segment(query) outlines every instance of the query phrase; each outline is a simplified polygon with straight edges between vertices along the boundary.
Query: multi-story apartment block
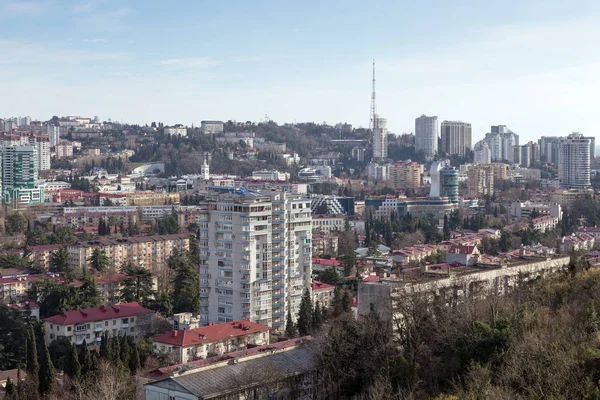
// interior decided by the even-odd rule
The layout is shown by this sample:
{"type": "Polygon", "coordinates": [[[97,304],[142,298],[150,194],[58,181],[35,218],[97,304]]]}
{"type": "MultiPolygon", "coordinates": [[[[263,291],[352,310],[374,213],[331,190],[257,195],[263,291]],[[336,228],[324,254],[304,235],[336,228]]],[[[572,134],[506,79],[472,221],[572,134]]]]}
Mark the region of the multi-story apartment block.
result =
{"type": "Polygon", "coordinates": [[[323,234],[327,234],[336,231],[340,232],[344,230],[346,218],[343,214],[314,214],[312,223],[314,230],[318,232],[323,234]]]}
{"type": "Polygon", "coordinates": [[[185,330],[173,330],[152,337],[154,352],[170,355],[170,361],[179,364],[205,358],[216,355],[222,355],[227,353],[246,349],[250,346],[259,346],[269,344],[270,337],[269,332],[272,328],[245,320],[216,324],[185,330]]]}
{"type": "Polygon", "coordinates": [[[492,164],[477,164],[471,166],[468,171],[468,179],[467,184],[469,192],[469,196],[473,197],[488,196],[493,196],[494,192],[494,173],[492,164]]]}
{"type": "Polygon", "coordinates": [[[508,161],[512,162],[513,156],[512,147],[519,144],[519,136],[503,125],[491,126],[491,132],[487,133],[484,139],[488,144],[491,154],[491,161],[508,161]]]}
{"type": "Polygon", "coordinates": [[[190,240],[189,235],[183,234],[173,234],[169,235],[160,235],[141,237],[128,237],[120,239],[105,239],[72,244],[68,246],[69,264],[76,268],[82,268],[88,264],[88,261],[95,249],[104,251],[110,262],[114,267],[119,267],[125,262],[129,262],[149,269],[155,266],[164,265],[174,249],[184,252],[189,250],[189,244],[190,240]]]}
{"type": "Polygon", "coordinates": [[[127,193],[126,196],[125,205],[130,206],[139,206],[160,205],[179,204],[180,200],[180,193],[167,193],[145,192],[135,192],[133,193],[127,193]]]}
{"type": "Polygon", "coordinates": [[[327,284],[317,280],[313,280],[311,285],[312,291],[312,300],[315,305],[318,301],[320,306],[329,307],[333,299],[334,295],[335,286],[327,284]]]}
{"type": "Polygon", "coordinates": [[[441,125],[441,153],[449,155],[454,155],[465,156],[472,149],[471,134],[472,129],[470,123],[459,121],[443,121],[441,125]]]}
{"type": "Polygon", "coordinates": [[[531,147],[528,145],[518,145],[512,147],[513,155],[512,162],[515,164],[525,168],[527,168],[530,166],[532,159],[531,147]]]}
{"type": "Polygon", "coordinates": [[[2,194],[2,200],[4,204],[8,204],[15,208],[23,207],[31,204],[35,204],[43,202],[43,190],[37,186],[38,174],[38,165],[37,148],[34,146],[0,146],[1,181],[0,190],[2,194]]]}
{"type": "Polygon", "coordinates": [[[60,159],[73,157],[73,147],[72,143],[68,142],[61,142],[55,146],[55,150],[56,158],[60,160],[60,159]]]}
{"type": "Polygon", "coordinates": [[[343,214],[350,216],[355,215],[355,197],[348,197],[324,195],[311,195],[311,208],[313,213],[343,214]]]}
{"type": "Polygon", "coordinates": [[[170,127],[164,127],[164,133],[167,135],[174,135],[184,137],[188,136],[187,135],[187,129],[184,125],[180,124],[177,124],[170,127]]]}
{"type": "Polygon", "coordinates": [[[74,212],[69,213],[59,212],[53,215],[50,219],[53,224],[70,226],[74,228],[87,227],[97,227],[102,219],[107,222],[118,222],[118,226],[122,223],[126,225],[130,221],[134,223],[138,222],[138,211],[126,210],[121,211],[118,209],[116,210],[112,208],[105,210],[74,212]]]}
{"type": "Polygon", "coordinates": [[[201,130],[203,134],[218,134],[223,133],[224,127],[224,123],[221,121],[201,121],[201,130]]]}
{"type": "Polygon", "coordinates": [[[485,140],[481,140],[475,144],[474,149],[474,163],[479,164],[490,164],[492,159],[491,156],[491,151],[488,144],[485,140]]]}
{"type": "Polygon", "coordinates": [[[90,344],[100,344],[104,332],[108,332],[109,336],[124,335],[136,337],[146,334],[146,330],[150,323],[150,318],[154,311],[141,307],[138,303],[132,302],[86,309],[66,311],[60,314],[44,319],[45,333],[45,340],[47,344],[59,338],[65,338],[77,345],[82,344],[84,340],[90,344]]]}
{"type": "Polygon", "coordinates": [[[389,177],[389,166],[384,164],[385,165],[380,165],[377,163],[370,163],[367,167],[367,175],[369,180],[374,181],[382,182],[383,181],[387,181],[389,177]]]}
{"type": "Polygon", "coordinates": [[[560,219],[562,218],[562,206],[558,203],[536,203],[528,201],[526,202],[513,202],[511,206],[510,212],[513,217],[520,218],[529,218],[530,214],[535,211],[538,215],[543,216],[548,215],[560,219]]]}
{"type": "Polygon", "coordinates": [[[334,256],[338,254],[338,236],[334,234],[328,234],[324,235],[320,234],[313,234],[312,239],[312,250],[313,254],[318,255],[327,255],[334,256]]]}
{"type": "Polygon", "coordinates": [[[393,188],[400,189],[404,189],[408,188],[415,189],[420,187],[421,181],[421,165],[415,162],[407,162],[405,163],[395,163],[389,167],[389,178],[388,180],[391,184],[393,188]]]}
{"type": "Polygon", "coordinates": [[[574,133],[565,138],[561,139],[560,143],[559,162],[559,177],[561,187],[570,188],[586,188],[591,186],[590,178],[591,152],[591,140],[578,133],[574,133]]]}
{"type": "Polygon", "coordinates": [[[383,161],[387,160],[388,152],[388,144],[387,119],[379,117],[379,115],[375,115],[374,119],[373,136],[373,161],[383,161]]]}
{"type": "Polygon", "coordinates": [[[437,116],[430,116],[422,115],[415,119],[415,152],[422,152],[426,155],[432,156],[438,152],[438,120],[437,116]]]}
{"type": "Polygon", "coordinates": [[[304,288],[310,288],[312,218],[309,198],[277,191],[258,193],[240,190],[216,194],[207,202],[204,219],[200,222],[199,239],[201,260],[200,271],[201,321],[218,323],[244,319],[272,327],[278,331],[284,331],[287,312],[296,317],[304,288]]]}
{"type": "Polygon", "coordinates": [[[549,215],[538,217],[533,219],[532,222],[534,230],[538,231],[545,232],[553,230],[558,226],[559,221],[560,220],[556,217],[551,216],[549,215]]]}

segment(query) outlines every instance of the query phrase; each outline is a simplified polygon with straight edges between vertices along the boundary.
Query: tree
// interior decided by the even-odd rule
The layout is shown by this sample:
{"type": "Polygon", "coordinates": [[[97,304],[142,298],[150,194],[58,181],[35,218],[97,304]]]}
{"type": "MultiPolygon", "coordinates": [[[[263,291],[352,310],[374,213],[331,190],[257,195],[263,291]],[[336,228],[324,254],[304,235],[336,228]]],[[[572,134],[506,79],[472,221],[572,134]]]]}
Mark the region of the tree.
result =
{"type": "Polygon", "coordinates": [[[110,262],[104,251],[99,249],[100,248],[95,248],[92,253],[88,260],[90,267],[99,273],[103,273],[109,268],[110,262]]]}
{"type": "Polygon", "coordinates": [[[297,328],[300,336],[308,335],[312,332],[313,326],[313,310],[312,303],[309,290],[306,288],[303,294],[300,305],[297,323],[297,328]]]}
{"type": "Polygon", "coordinates": [[[342,303],[342,295],[341,290],[337,286],[334,290],[334,296],[332,301],[333,315],[335,317],[341,315],[344,311],[342,303]]]}
{"type": "Polygon", "coordinates": [[[19,311],[7,307],[2,305],[0,309],[0,369],[5,370],[17,368],[27,357],[27,334],[29,327],[25,325],[22,316],[19,311]]]}
{"type": "Polygon", "coordinates": [[[351,311],[352,300],[351,299],[348,291],[346,289],[342,297],[341,303],[343,312],[347,313],[351,311]]]}
{"type": "Polygon", "coordinates": [[[175,271],[175,276],[173,280],[173,310],[175,313],[186,312],[190,312],[194,314],[198,314],[200,310],[199,278],[194,266],[190,262],[188,257],[182,255],[175,249],[168,261],[169,267],[175,271]]]}
{"type": "Polygon", "coordinates": [[[127,366],[129,365],[130,357],[130,349],[129,340],[127,336],[126,335],[121,337],[120,342],[120,346],[119,357],[121,362],[123,366],[127,366]]]}
{"type": "Polygon", "coordinates": [[[5,399],[7,400],[11,400],[15,398],[15,394],[16,390],[14,384],[13,386],[12,380],[8,376],[5,386],[5,399]]]}
{"type": "Polygon", "coordinates": [[[94,370],[92,358],[89,348],[87,346],[86,340],[84,339],[79,352],[78,359],[81,366],[81,375],[84,377],[88,377],[94,370]]]}
{"type": "Polygon", "coordinates": [[[68,256],[68,251],[67,247],[62,247],[56,251],[52,253],[50,263],[50,271],[64,274],[65,278],[69,281],[73,279],[74,272],[73,269],[69,263],[68,256]]]}
{"type": "Polygon", "coordinates": [[[314,332],[315,331],[317,331],[321,328],[323,321],[322,309],[319,301],[317,301],[314,306],[312,323],[314,332]]]}
{"type": "Polygon", "coordinates": [[[33,326],[34,325],[30,325],[26,331],[26,347],[27,351],[26,356],[26,369],[28,376],[34,382],[37,388],[38,382],[38,378],[40,367],[38,361],[37,342],[34,331],[33,326]]]}
{"type": "Polygon", "coordinates": [[[77,292],[78,296],[78,300],[77,304],[78,308],[93,308],[98,306],[102,304],[102,296],[98,288],[94,277],[84,277],[83,280],[83,284],[78,288],[77,292]]]}
{"type": "Polygon", "coordinates": [[[288,339],[294,338],[296,335],[296,326],[292,318],[291,311],[288,310],[286,321],[286,325],[285,334],[288,339]]]}
{"type": "Polygon", "coordinates": [[[128,365],[132,375],[135,375],[138,370],[140,369],[141,365],[139,353],[137,345],[133,344],[131,347],[130,356],[128,365]]]}
{"type": "Polygon", "coordinates": [[[148,300],[146,307],[164,316],[170,316],[173,312],[173,307],[170,294],[166,290],[158,293],[155,298],[148,300]]]}
{"type": "Polygon", "coordinates": [[[72,380],[77,380],[81,377],[81,373],[82,369],[78,356],[78,352],[75,344],[73,343],[71,347],[68,355],[68,359],[66,364],[65,373],[67,373],[72,380]]]}
{"type": "Polygon", "coordinates": [[[447,240],[450,239],[451,233],[449,226],[448,216],[446,215],[444,215],[443,230],[443,240],[447,240]]]}
{"type": "Polygon", "coordinates": [[[56,385],[56,372],[52,362],[48,348],[44,339],[42,337],[42,345],[39,370],[39,392],[44,395],[53,391],[56,385]]]}
{"type": "Polygon", "coordinates": [[[6,216],[4,224],[6,233],[25,233],[27,224],[27,220],[22,214],[17,212],[6,216]]]}
{"type": "Polygon", "coordinates": [[[146,303],[154,296],[152,272],[141,266],[136,266],[130,263],[125,263],[120,270],[127,276],[122,281],[121,300],[125,302],[138,302],[142,304],[146,303]]]}
{"type": "Polygon", "coordinates": [[[506,231],[503,228],[500,233],[499,248],[501,252],[506,252],[510,250],[511,246],[511,234],[506,231]]]}

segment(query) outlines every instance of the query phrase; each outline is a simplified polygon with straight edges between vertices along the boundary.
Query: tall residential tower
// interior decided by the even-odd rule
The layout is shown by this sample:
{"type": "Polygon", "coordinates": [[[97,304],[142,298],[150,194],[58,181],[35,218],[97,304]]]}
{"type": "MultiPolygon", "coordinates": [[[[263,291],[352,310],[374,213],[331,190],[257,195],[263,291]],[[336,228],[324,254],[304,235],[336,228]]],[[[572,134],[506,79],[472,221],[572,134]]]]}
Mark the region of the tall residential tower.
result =
{"type": "Polygon", "coordinates": [[[438,120],[437,116],[430,116],[422,115],[415,119],[415,150],[417,153],[421,151],[427,156],[435,155],[438,151],[438,120]]]}

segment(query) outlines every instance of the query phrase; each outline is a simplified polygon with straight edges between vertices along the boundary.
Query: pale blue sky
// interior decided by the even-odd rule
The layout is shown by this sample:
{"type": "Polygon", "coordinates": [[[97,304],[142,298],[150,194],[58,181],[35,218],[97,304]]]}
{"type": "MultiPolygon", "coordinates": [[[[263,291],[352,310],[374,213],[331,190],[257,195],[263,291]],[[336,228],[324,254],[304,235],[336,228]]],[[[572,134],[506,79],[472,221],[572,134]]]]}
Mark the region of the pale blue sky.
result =
{"type": "Polygon", "coordinates": [[[415,118],[424,113],[444,119],[458,119],[473,123],[474,141],[482,137],[492,124],[506,124],[526,140],[545,135],[563,135],[573,131],[596,135],[600,87],[600,1],[533,0],[492,2],[458,0],[420,1],[233,1],[96,0],[88,1],[44,0],[34,1],[0,0],[0,116],[30,115],[44,120],[54,115],[88,115],[139,123],[159,122],[197,124],[203,119],[261,120],[266,115],[280,123],[297,121],[334,122],[346,121],[357,126],[368,125],[370,100],[371,58],[377,59],[378,113],[387,118],[390,130],[396,133],[413,131],[415,118]]]}

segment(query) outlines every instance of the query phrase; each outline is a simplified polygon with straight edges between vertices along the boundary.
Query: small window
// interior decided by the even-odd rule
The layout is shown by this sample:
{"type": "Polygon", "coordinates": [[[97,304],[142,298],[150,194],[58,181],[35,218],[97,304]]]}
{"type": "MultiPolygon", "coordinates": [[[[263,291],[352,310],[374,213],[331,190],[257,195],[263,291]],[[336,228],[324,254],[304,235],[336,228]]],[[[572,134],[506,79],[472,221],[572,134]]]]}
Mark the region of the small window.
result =
{"type": "Polygon", "coordinates": [[[134,317],[130,318],[130,322],[132,323],[136,320],[133,318],[134,317]]]}
{"type": "Polygon", "coordinates": [[[116,325],[116,320],[113,319],[113,326],[116,325]]]}
{"type": "Polygon", "coordinates": [[[49,335],[50,340],[53,340],[54,339],[54,335],[52,334],[49,335]]]}
{"type": "Polygon", "coordinates": [[[72,327],[70,326],[67,327],[67,332],[71,332],[72,331],[72,327]]]}
{"type": "Polygon", "coordinates": [[[50,324],[50,330],[54,329],[53,328],[53,324],[50,324]]]}
{"type": "Polygon", "coordinates": [[[130,327],[130,332],[134,332],[134,327],[130,327]]]}
{"type": "Polygon", "coordinates": [[[90,334],[88,334],[90,333],[86,334],[86,339],[90,339],[90,334]]]}
{"type": "Polygon", "coordinates": [[[109,323],[108,325],[108,321],[105,321],[105,325],[103,326],[108,327],[109,323]]]}

